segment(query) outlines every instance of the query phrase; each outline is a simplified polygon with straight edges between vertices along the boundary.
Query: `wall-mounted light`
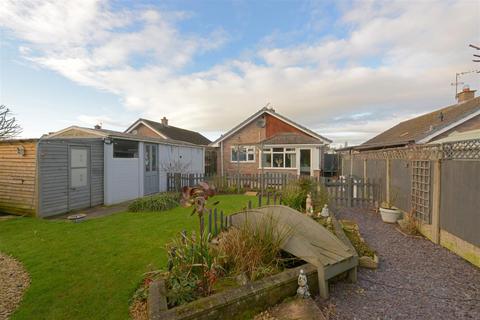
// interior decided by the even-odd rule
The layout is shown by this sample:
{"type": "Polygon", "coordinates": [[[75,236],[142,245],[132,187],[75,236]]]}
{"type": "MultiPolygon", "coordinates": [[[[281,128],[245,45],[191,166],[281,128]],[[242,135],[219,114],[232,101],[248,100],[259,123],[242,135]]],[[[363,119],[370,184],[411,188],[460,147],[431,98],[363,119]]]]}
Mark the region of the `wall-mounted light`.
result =
{"type": "Polygon", "coordinates": [[[109,145],[113,143],[113,139],[109,137],[107,137],[103,139],[105,144],[109,145]]]}

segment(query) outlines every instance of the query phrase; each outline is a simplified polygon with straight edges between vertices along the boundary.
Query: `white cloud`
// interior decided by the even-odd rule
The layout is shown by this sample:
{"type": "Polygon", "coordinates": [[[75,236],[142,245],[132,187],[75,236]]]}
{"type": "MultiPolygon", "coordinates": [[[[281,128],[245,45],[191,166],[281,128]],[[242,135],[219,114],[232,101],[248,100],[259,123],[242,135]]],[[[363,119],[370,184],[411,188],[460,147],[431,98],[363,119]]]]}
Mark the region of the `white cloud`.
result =
{"type": "MultiPolygon", "coordinates": [[[[105,1],[61,2],[15,2],[2,2],[0,9],[0,21],[15,37],[24,40],[20,53],[35,63],[58,72],[73,81],[118,94],[128,109],[138,111],[143,116],[159,119],[166,114],[172,124],[206,132],[225,131],[270,101],[279,112],[315,129],[339,142],[346,140],[357,143],[412,115],[453,102],[453,94],[450,83],[456,72],[472,69],[471,52],[466,46],[471,42],[478,42],[480,26],[480,4],[475,1],[407,2],[363,1],[343,6],[342,16],[335,26],[349,31],[346,36],[322,38],[288,47],[276,46],[273,40],[249,57],[239,55],[238,59],[220,63],[207,70],[191,73],[182,72],[184,67],[195,62],[197,55],[207,51],[219,49],[228,37],[220,27],[207,36],[182,34],[175,25],[182,19],[188,19],[188,14],[163,12],[152,8],[138,10],[113,11],[105,1]],[[360,119],[348,116],[366,112],[371,114],[360,119]],[[136,64],[136,58],[147,63],[136,64]],[[345,120],[334,121],[341,115],[345,120]]],[[[480,87],[479,78],[470,78],[472,88],[480,87]]]]}

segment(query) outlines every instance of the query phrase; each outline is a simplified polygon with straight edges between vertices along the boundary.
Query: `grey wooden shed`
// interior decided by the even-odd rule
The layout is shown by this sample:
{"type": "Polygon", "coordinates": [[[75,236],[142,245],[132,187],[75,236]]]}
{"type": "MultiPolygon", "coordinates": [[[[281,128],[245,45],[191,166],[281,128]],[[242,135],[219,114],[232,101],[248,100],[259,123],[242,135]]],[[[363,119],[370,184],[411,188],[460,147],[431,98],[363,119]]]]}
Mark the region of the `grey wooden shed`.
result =
{"type": "Polygon", "coordinates": [[[146,195],[166,191],[166,173],[178,166],[185,173],[204,174],[204,147],[174,140],[148,137],[102,129],[93,129],[73,126],[38,139],[37,146],[37,202],[36,215],[42,217],[50,216],[104,204],[109,205],[137,198],[146,195]]]}

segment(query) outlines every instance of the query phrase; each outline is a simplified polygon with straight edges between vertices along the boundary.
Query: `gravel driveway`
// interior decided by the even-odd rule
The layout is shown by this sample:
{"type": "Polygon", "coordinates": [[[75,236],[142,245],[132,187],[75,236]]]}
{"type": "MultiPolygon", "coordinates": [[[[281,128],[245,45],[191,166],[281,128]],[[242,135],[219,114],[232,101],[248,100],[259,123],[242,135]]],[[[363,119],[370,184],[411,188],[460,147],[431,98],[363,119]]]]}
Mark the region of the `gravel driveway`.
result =
{"type": "Polygon", "coordinates": [[[338,219],[351,219],[359,224],[361,234],[370,246],[378,252],[380,263],[378,270],[359,269],[357,284],[350,284],[343,281],[330,285],[330,300],[317,302],[324,312],[332,314],[329,319],[480,319],[480,270],[449,251],[427,240],[404,236],[396,230],[395,226],[383,223],[378,214],[358,209],[344,209],[338,213],[338,219]]]}

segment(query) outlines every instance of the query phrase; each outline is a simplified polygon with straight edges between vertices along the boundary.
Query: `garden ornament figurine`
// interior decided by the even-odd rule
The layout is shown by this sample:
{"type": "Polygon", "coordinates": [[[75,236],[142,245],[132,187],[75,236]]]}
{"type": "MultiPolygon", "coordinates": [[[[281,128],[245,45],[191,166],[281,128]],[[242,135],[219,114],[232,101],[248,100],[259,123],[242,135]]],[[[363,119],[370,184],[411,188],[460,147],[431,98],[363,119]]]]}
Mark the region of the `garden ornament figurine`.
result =
{"type": "Polygon", "coordinates": [[[323,217],[329,217],[329,210],[327,204],[325,204],[320,214],[323,217]]]}
{"type": "Polygon", "coordinates": [[[301,269],[300,272],[298,279],[298,284],[299,286],[297,290],[297,297],[302,298],[308,298],[311,296],[310,295],[307,282],[307,277],[303,269],[301,269]]]}
{"type": "Polygon", "coordinates": [[[311,215],[313,212],[312,200],[311,195],[310,193],[307,194],[306,203],[306,213],[309,215],[311,215]]]}

